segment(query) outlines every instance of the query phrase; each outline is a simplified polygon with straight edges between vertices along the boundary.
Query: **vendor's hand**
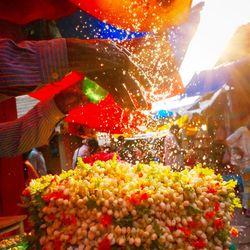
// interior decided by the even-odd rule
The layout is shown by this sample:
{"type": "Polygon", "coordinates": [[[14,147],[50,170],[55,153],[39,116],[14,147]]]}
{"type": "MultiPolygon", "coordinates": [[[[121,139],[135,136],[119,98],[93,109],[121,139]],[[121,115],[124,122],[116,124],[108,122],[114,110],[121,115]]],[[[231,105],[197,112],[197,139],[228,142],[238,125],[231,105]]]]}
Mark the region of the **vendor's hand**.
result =
{"type": "Polygon", "coordinates": [[[66,39],[67,43],[69,65],[73,71],[81,71],[89,78],[95,81],[108,91],[115,99],[119,105],[132,109],[141,107],[142,108],[148,108],[143,93],[143,87],[146,87],[150,84],[144,73],[129,59],[129,53],[126,51],[118,47],[107,42],[95,41],[76,39],[66,39]]]}
{"type": "Polygon", "coordinates": [[[55,94],[54,100],[57,106],[60,110],[62,113],[67,114],[71,109],[82,106],[88,103],[89,102],[88,98],[84,95],[83,94],[81,88],[81,83],[67,89],[56,95],[55,94]]]}

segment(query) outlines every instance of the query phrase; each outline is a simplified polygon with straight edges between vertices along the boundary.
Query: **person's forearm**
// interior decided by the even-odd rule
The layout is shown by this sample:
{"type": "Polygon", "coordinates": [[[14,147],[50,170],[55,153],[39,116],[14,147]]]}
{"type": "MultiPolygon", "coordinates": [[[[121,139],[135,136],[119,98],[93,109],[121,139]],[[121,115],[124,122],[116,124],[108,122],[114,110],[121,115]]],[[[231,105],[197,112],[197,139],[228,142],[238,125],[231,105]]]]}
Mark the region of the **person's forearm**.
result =
{"type": "Polygon", "coordinates": [[[241,134],[240,130],[239,129],[237,130],[227,138],[226,137],[226,142],[228,146],[231,146],[232,145],[240,138],[241,134]]]}
{"type": "Polygon", "coordinates": [[[47,144],[53,130],[56,125],[64,116],[58,109],[53,100],[51,100],[44,103],[40,103],[37,105],[24,116],[16,120],[10,122],[0,123],[0,157],[10,157],[21,154],[28,151],[34,147],[38,147],[47,144]]]}

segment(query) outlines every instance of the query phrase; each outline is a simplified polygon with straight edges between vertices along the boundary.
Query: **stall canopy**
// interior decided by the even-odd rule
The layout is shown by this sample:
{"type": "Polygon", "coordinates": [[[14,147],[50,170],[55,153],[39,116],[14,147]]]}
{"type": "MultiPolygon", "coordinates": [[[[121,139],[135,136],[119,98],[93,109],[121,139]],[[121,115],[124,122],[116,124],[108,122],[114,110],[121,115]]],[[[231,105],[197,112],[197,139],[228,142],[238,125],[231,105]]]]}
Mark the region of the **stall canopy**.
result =
{"type": "Polygon", "coordinates": [[[204,2],[200,2],[192,7],[190,11],[190,14],[187,21],[180,25],[176,27],[172,27],[167,30],[168,34],[168,38],[175,58],[175,63],[179,68],[184,58],[189,45],[195,33],[200,22],[200,14],[204,5],[204,2]]]}
{"type": "Polygon", "coordinates": [[[136,31],[146,31],[173,25],[177,25],[184,21],[187,18],[192,0],[187,0],[185,1],[181,0],[165,1],[161,5],[158,0],[141,2],[140,0],[118,0],[114,1],[110,0],[90,0],[92,1],[80,0],[30,0],[23,1],[17,0],[0,0],[0,15],[1,19],[20,24],[25,24],[40,19],[57,19],[71,14],[78,9],[81,9],[103,21],[107,21],[108,23],[121,28],[136,31]],[[117,13],[119,13],[119,18],[117,18],[117,13]]]}
{"type": "MultiPolygon", "coordinates": [[[[186,96],[194,96],[198,95],[202,96],[210,92],[214,92],[220,89],[223,85],[228,84],[232,86],[236,84],[237,80],[239,82],[245,81],[246,82],[249,78],[241,79],[240,75],[249,70],[250,64],[250,55],[236,61],[216,67],[210,70],[206,70],[194,75],[190,82],[186,87],[186,96]]],[[[248,76],[244,73],[245,77],[248,76]]]]}
{"type": "Polygon", "coordinates": [[[89,1],[83,0],[70,0],[78,7],[92,15],[101,20],[106,20],[108,23],[121,28],[134,31],[150,31],[163,28],[168,26],[177,25],[185,21],[188,16],[191,5],[192,0],[187,0],[185,1],[181,0],[163,1],[159,2],[158,0],[149,1],[133,0],[118,0],[114,1],[112,0],[93,0],[89,1]],[[119,13],[119,18],[117,17],[117,13],[119,13]]]}
{"type": "Polygon", "coordinates": [[[187,113],[192,113],[196,112],[200,113],[213,105],[213,104],[221,94],[231,89],[242,89],[249,90],[250,88],[249,81],[250,83],[250,75],[249,71],[250,65],[250,56],[246,56],[236,61],[216,67],[212,69],[203,71],[194,75],[190,82],[186,87],[184,95],[178,95],[159,102],[153,103],[153,112],[155,113],[160,110],[165,109],[169,111],[174,111],[182,114],[187,113]]]}

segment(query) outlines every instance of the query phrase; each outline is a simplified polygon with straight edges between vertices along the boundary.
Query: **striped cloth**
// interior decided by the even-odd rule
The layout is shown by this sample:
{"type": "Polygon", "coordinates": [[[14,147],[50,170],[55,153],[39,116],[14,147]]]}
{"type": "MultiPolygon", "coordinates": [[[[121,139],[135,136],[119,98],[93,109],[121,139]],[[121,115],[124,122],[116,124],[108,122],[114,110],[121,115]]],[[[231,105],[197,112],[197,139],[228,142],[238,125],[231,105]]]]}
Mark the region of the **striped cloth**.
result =
{"type": "MultiPolygon", "coordinates": [[[[57,39],[42,41],[24,41],[17,44],[11,40],[7,39],[0,39],[0,97],[14,96],[26,93],[43,84],[60,80],[65,74],[69,72],[68,65],[66,39],[57,39]]],[[[0,157],[11,157],[28,151],[34,147],[38,147],[48,143],[49,138],[55,126],[64,116],[59,110],[53,100],[48,100],[37,105],[25,115],[17,120],[0,124],[0,157]]]]}
{"type": "Polygon", "coordinates": [[[68,65],[66,39],[56,39],[41,41],[24,41],[17,44],[11,40],[7,39],[0,39],[0,94],[11,96],[15,96],[27,93],[44,83],[48,83],[60,80],[65,74],[69,72],[68,65]]]}
{"type": "Polygon", "coordinates": [[[10,157],[26,152],[30,150],[34,147],[38,147],[47,144],[53,130],[56,125],[64,116],[57,107],[53,100],[49,100],[46,102],[42,102],[37,105],[26,114],[20,118],[16,120],[10,122],[0,123],[0,157],[10,157]]]}

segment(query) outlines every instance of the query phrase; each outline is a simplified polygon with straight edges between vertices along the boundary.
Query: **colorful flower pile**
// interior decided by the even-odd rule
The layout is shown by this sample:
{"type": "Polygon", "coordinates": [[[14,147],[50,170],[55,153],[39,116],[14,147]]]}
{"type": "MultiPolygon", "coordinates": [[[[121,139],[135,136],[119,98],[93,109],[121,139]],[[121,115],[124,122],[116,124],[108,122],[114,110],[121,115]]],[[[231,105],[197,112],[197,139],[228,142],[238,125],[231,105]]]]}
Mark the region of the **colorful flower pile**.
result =
{"type": "Polygon", "coordinates": [[[237,233],[236,228],[231,228],[230,223],[235,207],[240,207],[239,199],[235,197],[234,188],[236,184],[234,181],[225,182],[220,175],[216,175],[213,170],[197,166],[190,170],[185,170],[181,172],[173,172],[169,168],[157,163],[131,165],[127,163],[117,161],[113,159],[106,162],[96,161],[92,166],[84,163],[80,160],[75,170],[64,172],[58,176],[49,175],[32,181],[23,193],[24,206],[30,211],[30,218],[34,228],[34,238],[43,250],[73,248],[86,250],[91,249],[105,250],[116,249],[182,249],[189,250],[202,249],[221,250],[226,249],[230,244],[231,234],[236,237],[237,233]]]}
{"type": "Polygon", "coordinates": [[[0,240],[0,249],[3,250],[25,250],[29,248],[29,239],[27,235],[15,235],[7,238],[1,239],[0,240]]]}

